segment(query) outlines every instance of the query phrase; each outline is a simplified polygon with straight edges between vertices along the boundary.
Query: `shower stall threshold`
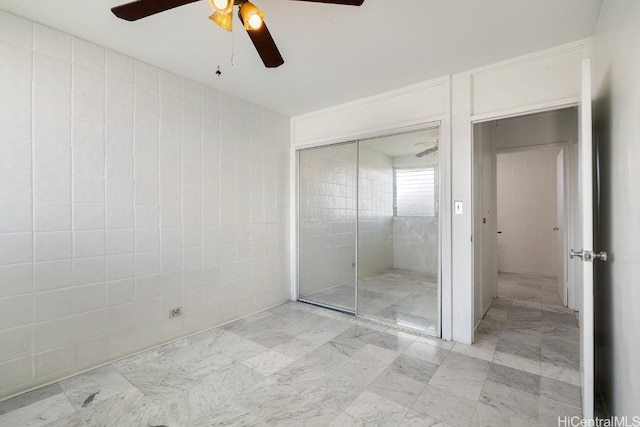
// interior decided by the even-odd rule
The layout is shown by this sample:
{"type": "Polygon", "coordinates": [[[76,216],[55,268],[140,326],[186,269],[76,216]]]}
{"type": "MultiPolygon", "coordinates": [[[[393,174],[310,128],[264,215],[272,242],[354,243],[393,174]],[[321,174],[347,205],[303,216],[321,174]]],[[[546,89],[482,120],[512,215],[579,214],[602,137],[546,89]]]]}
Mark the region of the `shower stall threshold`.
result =
{"type": "Polygon", "coordinates": [[[299,298],[298,301],[307,304],[326,309],[353,316],[357,316],[356,315],[355,311],[341,308],[330,305],[328,305],[318,302],[299,298]]]}

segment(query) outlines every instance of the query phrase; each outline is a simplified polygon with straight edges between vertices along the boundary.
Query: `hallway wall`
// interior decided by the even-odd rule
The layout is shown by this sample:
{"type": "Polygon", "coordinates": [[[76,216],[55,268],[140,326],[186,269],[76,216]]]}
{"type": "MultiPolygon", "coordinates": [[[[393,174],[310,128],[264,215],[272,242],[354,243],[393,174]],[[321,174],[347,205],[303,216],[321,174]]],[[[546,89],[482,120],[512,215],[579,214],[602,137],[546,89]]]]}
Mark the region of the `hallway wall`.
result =
{"type": "Polygon", "coordinates": [[[289,118],[97,45],[0,11],[0,398],[257,311],[286,300],[289,294],[289,118]],[[183,315],[169,319],[169,310],[181,306],[183,315]]]}
{"type": "Polygon", "coordinates": [[[595,250],[606,250],[611,258],[605,263],[595,262],[595,275],[596,382],[612,415],[640,416],[640,366],[637,362],[640,346],[638,301],[640,301],[640,266],[637,255],[640,251],[640,201],[637,184],[640,180],[640,122],[638,118],[640,114],[640,50],[640,2],[633,0],[606,0],[603,6],[594,41],[593,83],[594,103],[594,141],[599,159],[599,173],[600,191],[593,199],[600,202],[595,217],[595,250]]]}
{"type": "Polygon", "coordinates": [[[497,230],[501,232],[498,236],[498,271],[538,274],[556,276],[558,267],[557,236],[553,229],[557,225],[556,214],[557,210],[556,161],[560,148],[551,148],[498,154],[496,163],[497,175],[497,230]]]}

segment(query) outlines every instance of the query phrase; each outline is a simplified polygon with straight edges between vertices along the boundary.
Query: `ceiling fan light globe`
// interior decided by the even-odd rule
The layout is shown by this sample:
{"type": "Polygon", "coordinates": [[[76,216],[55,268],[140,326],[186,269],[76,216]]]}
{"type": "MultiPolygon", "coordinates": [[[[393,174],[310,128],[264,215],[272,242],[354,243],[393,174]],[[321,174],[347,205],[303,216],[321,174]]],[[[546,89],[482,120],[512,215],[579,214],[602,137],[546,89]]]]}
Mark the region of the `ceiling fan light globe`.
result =
{"type": "Polygon", "coordinates": [[[261,19],[259,15],[252,15],[249,19],[249,25],[251,29],[259,29],[262,24],[262,17],[261,19]]]}
{"type": "Polygon", "coordinates": [[[240,10],[240,14],[246,30],[255,30],[260,28],[263,22],[265,14],[264,12],[252,3],[248,1],[242,3],[240,10]]]}
{"type": "Polygon", "coordinates": [[[233,0],[209,0],[209,4],[212,9],[216,12],[223,13],[231,13],[233,8],[233,0]]]}

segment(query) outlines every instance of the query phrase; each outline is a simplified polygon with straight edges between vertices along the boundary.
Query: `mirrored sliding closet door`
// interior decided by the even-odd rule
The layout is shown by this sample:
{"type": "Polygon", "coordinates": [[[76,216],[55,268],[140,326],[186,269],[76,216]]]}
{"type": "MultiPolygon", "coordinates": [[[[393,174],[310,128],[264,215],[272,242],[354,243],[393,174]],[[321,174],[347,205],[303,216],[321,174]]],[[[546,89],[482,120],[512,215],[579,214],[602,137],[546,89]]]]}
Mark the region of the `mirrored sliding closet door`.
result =
{"type": "Polygon", "coordinates": [[[355,142],[346,143],[302,150],[298,152],[298,266],[299,300],[355,313],[356,259],[357,146],[355,142]]]}
{"type": "Polygon", "coordinates": [[[434,335],[440,335],[439,290],[440,241],[439,236],[439,169],[438,128],[359,141],[358,242],[358,272],[357,289],[358,315],[395,326],[414,329],[434,335]]]}
{"type": "Polygon", "coordinates": [[[436,336],[440,336],[440,232],[439,209],[439,131],[438,127],[339,144],[298,150],[298,282],[299,300],[344,311],[395,327],[408,328],[436,336]]]}

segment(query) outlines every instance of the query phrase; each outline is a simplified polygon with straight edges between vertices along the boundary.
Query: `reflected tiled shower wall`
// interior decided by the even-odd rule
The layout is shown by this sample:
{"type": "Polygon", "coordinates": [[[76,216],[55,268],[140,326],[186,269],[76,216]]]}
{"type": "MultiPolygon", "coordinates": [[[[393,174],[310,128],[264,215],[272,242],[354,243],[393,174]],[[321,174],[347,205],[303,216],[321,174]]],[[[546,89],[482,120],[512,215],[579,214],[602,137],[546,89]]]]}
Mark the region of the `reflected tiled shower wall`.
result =
{"type": "Polygon", "coordinates": [[[0,343],[0,398],[90,367],[285,301],[289,291],[288,261],[289,119],[121,54],[0,11],[0,343]],[[183,315],[169,320],[169,309],[182,306],[183,315]]]}
{"type": "Polygon", "coordinates": [[[393,173],[392,158],[386,155],[370,149],[361,144],[359,154],[359,180],[360,186],[358,196],[359,200],[358,213],[358,273],[360,277],[393,267],[394,262],[392,225],[393,219],[393,173]]]}
{"type": "Polygon", "coordinates": [[[363,147],[356,154],[356,143],[338,145],[300,151],[299,173],[300,185],[299,200],[300,274],[301,292],[304,296],[345,283],[353,284],[355,279],[356,207],[356,195],[360,198],[359,225],[359,274],[364,275],[389,268],[393,266],[391,226],[392,212],[392,177],[391,158],[363,147]],[[360,189],[356,188],[358,155],[360,162],[360,189]]]}
{"type": "Polygon", "coordinates": [[[301,297],[347,282],[353,283],[355,275],[356,192],[357,179],[356,174],[357,149],[355,143],[352,143],[299,151],[299,279],[301,297]]]}
{"type": "Polygon", "coordinates": [[[393,166],[399,168],[415,168],[434,167],[434,216],[397,216],[393,218],[393,268],[425,273],[435,276],[439,275],[439,209],[438,156],[431,155],[421,158],[414,156],[401,156],[393,159],[393,166]]]}

